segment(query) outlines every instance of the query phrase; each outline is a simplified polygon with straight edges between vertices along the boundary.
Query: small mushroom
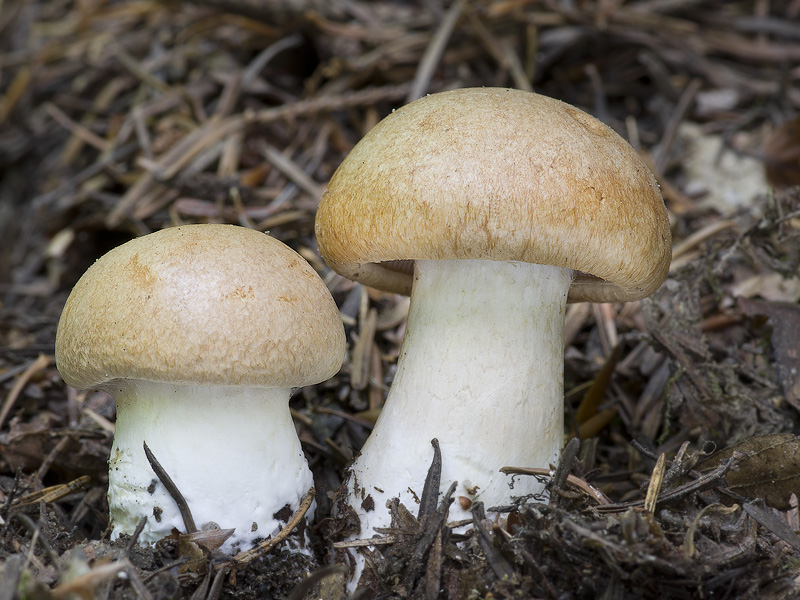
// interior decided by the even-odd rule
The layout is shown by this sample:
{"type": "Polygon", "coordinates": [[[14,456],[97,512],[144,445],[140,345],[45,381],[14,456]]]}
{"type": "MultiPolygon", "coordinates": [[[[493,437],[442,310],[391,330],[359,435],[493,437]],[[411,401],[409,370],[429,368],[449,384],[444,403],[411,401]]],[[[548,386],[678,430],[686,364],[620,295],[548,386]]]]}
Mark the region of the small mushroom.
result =
{"type": "Polygon", "coordinates": [[[512,497],[541,492],[543,486],[531,477],[512,481],[498,470],[506,465],[546,467],[556,462],[563,442],[563,358],[565,305],[569,301],[629,301],[650,295],[665,280],[672,252],[668,216],[655,179],[636,152],[613,130],[577,108],[544,96],[510,89],[482,88],[456,90],[427,96],[391,113],[358,143],[335,172],[321,200],[316,219],[316,235],[323,258],[337,272],[366,285],[412,296],[407,326],[391,390],[374,429],[351,468],[350,503],[361,519],[361,538],[391,524],[385,501],[396,496],[410,508],[419,496],[432,455],[431,438],[438,438],[442,457],[441,489],[459,481],[450,519],[468,518],[470,504],[481,499],[487,506],[507,504],[512,497]]]}
{"type": "Polygon", "coordinates": [[[228,552],[249,547],[256,538],[267,538],[282,525],[275,513],[293,511],[314,483],[289,412],[290,389],[323,381],[338,372],[345,354],[345,338],[338,310],[323,282],[305,260],[287,246],[263,233],[231,225],[189,225],[162,230],[133,240],[107,253],[89,268],[72,290],[60,318],[56,340],[56,364],[66,383],[79,389],[103,389],[115,397],[117,408],[116,428],[109,464],[109,504],[114,537],[132,533],[141,517],[149,518],[139,540],[146,545],[184,528],[178,507],[150,466],[143,448],[144,441],[186,500],[199,529],[212,522],[236,531],[221,549],[228,552]]]}

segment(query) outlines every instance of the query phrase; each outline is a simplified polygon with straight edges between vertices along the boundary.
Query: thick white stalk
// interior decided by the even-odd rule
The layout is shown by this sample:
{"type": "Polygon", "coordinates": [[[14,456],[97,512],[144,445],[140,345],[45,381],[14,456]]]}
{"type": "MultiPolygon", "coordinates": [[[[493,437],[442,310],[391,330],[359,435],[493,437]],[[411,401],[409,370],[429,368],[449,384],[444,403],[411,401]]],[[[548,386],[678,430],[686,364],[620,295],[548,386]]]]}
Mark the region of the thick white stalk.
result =
{"type": "MultiPolygon", "coordinates": [[[[566,300],[573,273],[568,269],[517,262],[454,260],[417,262],[407,327],[390,393],[374,429],[352,467],[350,502],[362,521],[361,537],[372,537],[375,528],[391,525],[385,501],[397,496],[414,514],[433,455],[431,439],[438,438],[443,459],[441,492],[458,480],[456,494],[489,506],[507,504],[511,497],[543,491],[533,477],[518,478],[511,489],[511,478],[497,471],[504,466],[546,467],[556,461],[563,442],[563,335],[566,300]]],[[[456,501],[450,509],[451,521],[471,516],[456,501]]]]}
{"type": "Polygon", "coordinates": [[[140,381],[116,381],[107,388],[117,402],[117,425],[109,462],[109,504],[113,528],[112,539],[123,533],[132,533],[141,517],[149,517],[139,542],[152,543],[168,535],[173,527],[184,533],[185,527],[176,505],[151,468],[143,451],[144,440],[186,499],[198,528],[209,522],[237,530],[221,549],[230,553],[249,548],[256,538],[266,538],[280,528],[281,524],[273,515],[287,505],[293,513],[313,481],[288,409],[290,390],[283,388],[249,388],[234,386],[175,385],[140,381]]]}

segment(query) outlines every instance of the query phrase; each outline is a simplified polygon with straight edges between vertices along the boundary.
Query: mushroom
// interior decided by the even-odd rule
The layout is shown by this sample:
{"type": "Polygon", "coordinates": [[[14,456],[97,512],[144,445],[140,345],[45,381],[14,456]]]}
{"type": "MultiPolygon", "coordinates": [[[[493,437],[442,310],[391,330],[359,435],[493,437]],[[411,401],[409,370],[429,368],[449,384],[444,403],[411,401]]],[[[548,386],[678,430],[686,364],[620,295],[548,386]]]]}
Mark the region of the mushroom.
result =
{"type": "Polygon", "coordinates": [[[57,328],[56,363],[65,382],[75,388],[104,390],[115,397],[117,409],[116,429],[109,462],[108,500],[113,528],[112,539],[133,532],[142,516],[148,521],[138,540],[148,545],[183,527],[178,507],[150,466],[142,446],[145,442],[185,498],[198,526],[214,524],[236,530],[221,549],[229,553],[250,547],[256,538],[266,538],[277,530],[288,506],[293,512],[314,483],[287,406],[292,388],[321,382],[338,372],[345,354],[345,339],[338,309],[323,282],[307,262],[287,246],[263,233],[232,225],[190,225],[166,229],[133,240],[110,251],[91,266],[75,286],[67,300],[57,328]]]}
{"type": "Polygon", "coordinates": [[[398,109],[377,124],[353,149],[332,176],[317,211],[316,234],[322,256],[336,272],[369,286],[412,296],[407,325],[391,390],[375,426],[351,468],[348,500],[361,519],[361,538],[391,524],[385,501],[396,496],[410,508],[420,493],[432,455],[431,439],[438,438],[442,456],[441,491],[459,481],[450,519],[468,518],[471,501],[481,500],[488,506],[507,504],[512,497],[542,492],[543,486],[532,477],[512,482],[498,470],[505,465],[548,466],[557,460],[563,440],[563,376],[564,318],[566,301],[629,301],[651,295],[666,277],[671,255],[671,234],[666,210],[655,179],[635,151],[609,127],[571,105],[540,95],[509,89],[481,88],[456,90],[430,95],[398,109]]]}

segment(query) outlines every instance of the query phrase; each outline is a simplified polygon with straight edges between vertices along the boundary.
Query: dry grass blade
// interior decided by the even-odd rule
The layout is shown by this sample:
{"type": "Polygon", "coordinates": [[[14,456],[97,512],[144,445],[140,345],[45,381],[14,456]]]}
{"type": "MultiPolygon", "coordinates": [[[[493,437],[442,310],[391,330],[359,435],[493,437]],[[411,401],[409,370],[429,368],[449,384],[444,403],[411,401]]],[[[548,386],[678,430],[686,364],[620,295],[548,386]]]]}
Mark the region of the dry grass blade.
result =
{"type": "MultiPolygon", "coordinates": [[[[577,409],[575,415],[575,419],[580,426],[596,415],[603,399],[609,386],[617,365],[621,357],[623,348],[621,345],[616,345],[593,380],[591,386],[587,391],[577,409]]],[[[582,440],[589,436],[581,436],[582,440]]]]}
{"type": "Polygon", "coordinates": [[[5,561],[3,573],[4,577],[0,579],[0,600],[13,600],[16,596],[18,584],[22,576],[26,561],[25,557],[21,554],[14,554],[5,561]]]}
{"type": "MultiPolygon", "coordinates": [[[[432,517],[440,504],[438,500],[442,467],[442,457],[438,440],[434,438],[431,441],[434,453],[432,461],[427,473],[420,502],[417,518],[422,523],[432,517]]],[[[452,497],[454,489],[449,493],[452,497]]]]}
{"type": "Polygon", "coordinates": [[[647,490],[643,506],[644,510],[652,514],[654,513],[661,489],[665,471],[666,463],[666,455],[662,453],[656,461],[647,490]]]}
{"type": "MultiPolygon", "coordinates": [[[[311,487],[302,500],[298,508],[287,523],[276,536],[268,540],[249,550],[240,553],[234,556],[231,562],[238,565],[243,565],[268,552],[287,538],[301,522],[312,505],[316,491],[311,487]]],[[[225,566],[230,563],[224,563],[225,566]]]]}
{"type": "Polygon", "coordinates": [[[143,448],[147,459],[154,472],[170,495],[175,502],[181,515],[187,534],[192,534],[198,531],[189,506],[183,495],[172,479],[159,462],[146,443],[147,442],[143,442],[143,448]]]}
{"type": "MultiPolygon", "coordinates": [[[[734,460],[730,459],[721,463],[717,468],[685,484],[676,487],[662,494],[658,497],[658,501],[665,504],[669,502],[689,497],[703,490],[719,486],[724,485],[724,475],[734,466],[734,460]]],[[[601,512],[621,512],[633,508],[644,507],[644,500],[630,502],[609,504],[597,507],[597,510],[601,512]]]]}
{"type": "Polygon", "coordinates": [[[297,118],[311,114],[340,110],[362,106],[370,106],[385,101],[400,101],[408,91],[409,87],[406,83],[345,92],[338,95],[324,95],[283,105],[278,107],[244,112],[241,117],[246,124],[256,124],[265,125],[283,119],[297,118]]]}
{"type": "Polygon", "coordinates": [[[456,0],[448,9],[445,16],[427,48],[421,60],[406,99],[407,103],[423,96],[429,85],[435,69],[457,22],[460,17],[465,4],[464,0],[456,0]]]}
{"type": "Polygon", "coordinates": [[[674,246],[673,251],[673,259],[670,269],[674,271],[685,265],[689,261],[684,258],[705,242],[717,235],[725,231],[738,229],[737,223],[731,219],[723,219],[711,223],[707,226],[698,230],[674,246]]]}
{"type": "MultiPolygon", "coordinates": [[[[417,581],[421,574],[424,564],[424,560],[431,550],[437,539],[441,540],[442,530],[446,523],[450,505],[453,500],[453,495],[457,486],[457,482],[453,482],[443,494],[440,502],[436,506],[435,499],[438,494],[438,476],[436,476],[436,459],[434,459],[430,470],[434,472],[434,476],[426,478],[426,488],[435,481],[436,485],[433,501],[435,509],[427,514],[422,515],[422,503],[420,509],[420,524],[421,530],[414,547],[410,559],[410,567],[407,574],[408,589],[412,589],[418,586],[417,581]]],[[[438,441],[434,448],[438,450],[438,441]]]]}
{"type": "Polygon", "coordinates": [[[303,600],[319,582],[326,578],[337,575],[346,575],[348,570],[342,565],[333,565],[316,570],[308,575],[309,576],[296,586],[287,599],[288,600],[303,600]]]}
{"type": "Polygon", "coordinates": [[[227,574],[223,568],[215,574],[212,584],[206,597],[206,600],[217,600],[220,596],[222,592],[223,583],[225,578],[227,574]]]}
{"type": "Polygon", "coordinates": [[[477,502],[473,504],[473,526],[479,545],[486,556],[489,564],[497,579],[510,579],[513,573],[513,569],[508,561],[495,547],[490,533],[485,527],[483,523],[485,516],[482,502],[477,502]]]}
{"type": "Polygon", "coordinates": [[[331,545],[337,549],[358,548],[382,545],[391,545],[397,543],[400,539],[400,537],[392,535],[387,535],[382,537],[375,537],[368,539],[359,539],[347,541],[335,542],[331,545]]]}
{"type": "Polygon", "coordinates": [[[783,519],[779,518],[775,513],[753,502],[748,502],[743,505],[744,511],[751,517],[766,528],[771,532],[779,537],[795,550],[800,552],[800,538],[783,519]]]}
{"type": "Polygon", "coordinates": [[[31,541],[28,559],[32,561],[38,562],[38,558],[34,559],[34,551],[37,544],[41,546],[50,563],[60,578],[62,570],[58,555],[54,550],[49,540],[45,525],[47,518],[47,506],[44,501],[41,501],[39,510],[40,516],[39,520],[35,522],[25,514],[19,513],[14,514],[14,518],[24,526],[31,533],[31,541]]]}
{"type": "Polygon", "coordinates": [[[2,427],[19,396],[25,386],[36,373],[46,368],[52,362],[52,357],[44,355],[40,355],[33,361],[32,361],[16,381],[6,397],[5,401],[0,409],[0,428],[2,427]]]}
{"type": "Polygon", "coordinates": [[[77,595],[83,598],[89,598],[93,597],[95,587],[102,582],[116,576],[131,566],[130,562],[126,559],[121,560],[98,566],[93,568],[87,572],[68,582],[64,582],[53,589],[52,596],[55,600],[66,599],[77,595]]]}
{"type": "Polygon", "coordinates": [[[369,383],[369,379],[370,361],[374,345],[374,338],[376,330],[377,316],[377,310],[373,308],[369,310],[366,320],[361,321],[361,327],[359,333],[358,339],[353,347],[351,355],[351,384],[355,390],[362,390],[366,388],[369,383]]]}
{"type": "Polygon", "coordinates": [[[271,146],[264,144],[263,149],[265,157],[296,184],[314,198],[320,198],[324,190],[324,186],[316,183],[294,162],[271,146]]]}
{"type": "Polygon", "coordinates": [[[29,507],[38,506],[41,502],[50,503],[56,502],[74,493],[85,489],[89,484],[92,479],[88,476],[82,476],[70,482],[53,486],[34,492],[25,495],[12,502],[12,510],[23,510],[29,507]]]}
{"type": "Polygon", "coordinates": [[[694,541],[698,525],[703,517],[708,513],[715,511],[719,511],[725,513],[731,513],[739,510],[740,507],[737,505],[729,507],[715,503],[704,507],[698,513],[693,520],[686,532],[682,549],[684,558],[688,560],[692,559],[697,551],[694,541]]]}
{"type": "MultiPolygon", "coordinates": [[[[610,505],[611,501],[600,491],[590,485],[585,481],[573,475],[567,475],[566,483],[576,488],[581,491],[600,505],[610,505]]],[[[529,475],[539,477],[548,478],[553,476],[552,471],[548,469],[531,467],[504,467],[499,470],[505,474],[529,475]]]]}

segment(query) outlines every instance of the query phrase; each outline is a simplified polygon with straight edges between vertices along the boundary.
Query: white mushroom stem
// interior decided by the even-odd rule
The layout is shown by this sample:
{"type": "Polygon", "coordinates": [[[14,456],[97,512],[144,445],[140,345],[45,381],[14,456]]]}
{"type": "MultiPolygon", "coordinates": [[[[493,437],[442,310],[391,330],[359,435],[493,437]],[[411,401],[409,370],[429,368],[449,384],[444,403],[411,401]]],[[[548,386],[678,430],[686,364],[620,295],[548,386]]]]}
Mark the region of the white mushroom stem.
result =
{"type": "MultiPolygon", "coordinates": [[[[362,521],[361,539],[371,537],[376,528],[391,525],[385,501],[397,496],[414,514],[433,454],[431,439],[438,438],[442,456],[441,492],[445,491],[454,480],[459,482],[455,495],[483,501],[487,507],[506,504],[514,497],[543,491],[534,478],[518,478],[511,488],[511,478],[497,471],[504,466],[546,467],[556,461],[563,442],[563,340],[565,308],[572,270],[526,263],[473,260],[443,261],[417,261],[407,327],[390,393],[375,427],[351,469],[350,502],[362,521]],[[367,495],[374,501],[374,510],[366,511],[367,495]]],[[[456,501],[450,508],[451,521],[472,516],[456,501]]]]}
{"type": "Polygon", "coordinates": [[[284,524],[272,516],[287,505],[292,513],[314,483],[288,409],[290,390],[283,388],[250,388],[235,386],[176,385],[142,381],[118,380],[105,387],[117,400],[117,425],[109,462],[109,485],[108,498],[113,529],[112,538],[132,533],[141,517],[149,517],[139,543],[152,543],[170,534],[173,527],[185,533],[185,527],[176,504],[152,470],[143,450],[144,441],[186,499],[198,529],[211,522],[236,530],[221,549],[229,553],[249,548],[256,538],[267,538],[284,524]]]}

